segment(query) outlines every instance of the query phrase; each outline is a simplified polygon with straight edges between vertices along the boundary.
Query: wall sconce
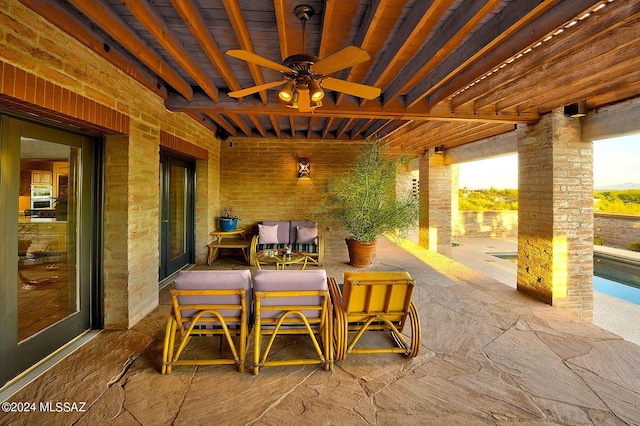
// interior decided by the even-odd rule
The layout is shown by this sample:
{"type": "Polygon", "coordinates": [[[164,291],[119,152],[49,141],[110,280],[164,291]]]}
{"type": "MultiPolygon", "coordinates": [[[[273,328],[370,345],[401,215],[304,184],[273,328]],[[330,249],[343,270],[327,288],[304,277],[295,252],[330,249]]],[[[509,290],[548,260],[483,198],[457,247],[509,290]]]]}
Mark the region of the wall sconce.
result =
{"type": "Polygon", "coordinates": [[[298,163],[298,178],[310,178],[310,162],[308,158],[299,158],[298,163]]]}
{"type": "Polygon", "coordinates": [[[444,145],[439,145],[434,148],[434,152],[437,154],[443,154],[445,149],[444,150],[444,145]]]}
{"type": "Polygon", "coordinates": [[[565,115],[573,118],[577,118],[586,116],[587,110],[586,99],[577,103],[571,104],[564,107],[564,113],[565,115]]]}

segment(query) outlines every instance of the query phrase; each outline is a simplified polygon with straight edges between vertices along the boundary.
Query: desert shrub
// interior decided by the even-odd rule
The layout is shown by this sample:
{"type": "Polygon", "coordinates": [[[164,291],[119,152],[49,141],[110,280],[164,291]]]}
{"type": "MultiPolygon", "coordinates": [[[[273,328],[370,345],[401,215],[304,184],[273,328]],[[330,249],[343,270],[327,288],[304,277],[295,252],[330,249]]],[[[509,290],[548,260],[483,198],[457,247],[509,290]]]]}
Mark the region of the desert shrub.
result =
{"type": "Polygon", "coordinates": [[[596,235],[598,236],[594,236],[594,244],[600,246],[602,246],[604,243],[604,238],[602,236],[596,235]]]}
{"type": "Polygon", "coordinates": [[[635,252],[640,252],[640,242],[633,242],[629,244],[628,249],[635,252]]]}

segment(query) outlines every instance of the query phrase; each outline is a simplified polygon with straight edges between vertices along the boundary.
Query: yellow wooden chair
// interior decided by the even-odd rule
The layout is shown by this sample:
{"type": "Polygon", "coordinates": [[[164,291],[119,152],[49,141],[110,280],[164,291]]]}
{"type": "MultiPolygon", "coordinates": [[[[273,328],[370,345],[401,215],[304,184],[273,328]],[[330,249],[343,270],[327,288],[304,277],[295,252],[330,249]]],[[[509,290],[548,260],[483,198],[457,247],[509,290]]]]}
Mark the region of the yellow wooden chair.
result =
{"type": "Polygon", "coordinates": [[[235,365],[239,372],[244,371],[244,365],[247,349],[252,296],[251,291],[251,275],[249,270],[212,270],[207,271],[182,271],[178,273],[174,283],[175,288],[170,290],[173,307],[167,323],[163,351],[162,374],[170,374],[173,366],[186,365],[235,365]],[[203,359],[179,359],[192,336],[216,336],[224,337],[231,352],[231,357],[225,358],[213,354],[203,359]],[[239,341],[237,348],[232,336],[237,336],[239,341]],[[176,335],[178,335],[179,343],[175,350],[176,335]]]}
{"type": "Polygon", "coordinates": [[[254,277],[255,314],[254,331],[254,360],[253,373],[258,374],[260,367],[314,364],[322,365],[325,370],[333,370],[332,309],[325,270],[256,270],[254,277]],[[269,353],[277,336],[284,335],[308,335],[315,351],[315,357],[291,359],[268,360],[269,353]],[[268,342],[263,350],[262,343],[262,336],[269,336],[268,342]]]}
{"type": "Polygon", "coordinates": [[[412,298],[415,282],[407,272],[345,272],[343,289],[332,277],[328,281],[334,307],[335,323],[334,325],[336,360],[344,359],[347,353],[377,354],[382,353],[400,353],[408,357],[416,357],[419,351],[421,330],[418,313],[412,298]],[[378,347],[355,347],[366,331],[389,331],[396,346],[378,347]],[[406,323],[410,323],[411,333],[409,341],[403,334],[406,323]],[[354,336],[349,340],[350,332],[354,336]]]}

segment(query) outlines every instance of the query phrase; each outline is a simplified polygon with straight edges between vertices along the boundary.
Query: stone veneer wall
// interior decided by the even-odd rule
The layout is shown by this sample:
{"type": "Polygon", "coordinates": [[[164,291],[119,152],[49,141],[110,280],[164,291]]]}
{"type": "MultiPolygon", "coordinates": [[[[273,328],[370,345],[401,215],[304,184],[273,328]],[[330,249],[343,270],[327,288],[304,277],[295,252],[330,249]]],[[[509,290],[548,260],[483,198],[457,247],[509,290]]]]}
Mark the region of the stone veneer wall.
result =
{"type": "Polygon", "coordinates": [[[213,214],[218,211],[220,145],[214,134],[185,114],[171,113],[165,109],[163,99],[15,0],[0,0],[0,64],[2,68],[1,103],[12,108],[20,109],[106,135],[105,191],[104,280],[105,323],[107,328],[124,328],[133,326],[158,305],[158,276],[159,254],[158,239],[159,169],[160,133],[164,131],[209,151],[208,161],[197,161],[198,189],[196,228],[198,235],[198,257],[203,260],[208,230],[214,227],[213,214]]]}
{"type": "MultiPolygon", "coordinates": [[[[348,255],[345,243],[346,230],[329,223],[319,213],[319,207],[325,195],[326,186],[331,177],[346,173],[366,143],[362,141],[288,139],[284,140],[272,139],[245,139],[233,137],[222,143],[221,152],[220,188],[221,198],[220,208],[230,206],[242,219],[238,224],[252,234],[257,234],[257,223],[266,220],[315,220],[319,222],[319,233],[325,238],[325,253],[348,255]],[[297,178],[298,158],[309,158],[311,166],[310,180],[297,178]]],[[[213,213],[220,214],[221,210],[213,213]]]]}

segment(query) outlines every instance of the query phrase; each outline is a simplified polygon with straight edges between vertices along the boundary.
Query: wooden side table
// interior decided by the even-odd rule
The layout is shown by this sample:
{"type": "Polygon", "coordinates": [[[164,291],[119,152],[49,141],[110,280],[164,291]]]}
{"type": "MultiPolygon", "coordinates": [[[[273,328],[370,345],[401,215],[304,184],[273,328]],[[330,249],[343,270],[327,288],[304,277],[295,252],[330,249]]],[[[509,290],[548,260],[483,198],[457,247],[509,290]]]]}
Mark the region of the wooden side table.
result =
{"type": "Polygon", "coordinates": [[[250,265],[250,259],[249,252],[251,241],[246,239],[245,238],[245,229],[237,229],[234,231],[230,231],[226,232],[218,229],[209,234],[214,237],[214,241],[208,244],[208,254],[207,265],[210,265],[212,261],[218,257],[220,249],[241,249],[246,262],[250,265]]]}

